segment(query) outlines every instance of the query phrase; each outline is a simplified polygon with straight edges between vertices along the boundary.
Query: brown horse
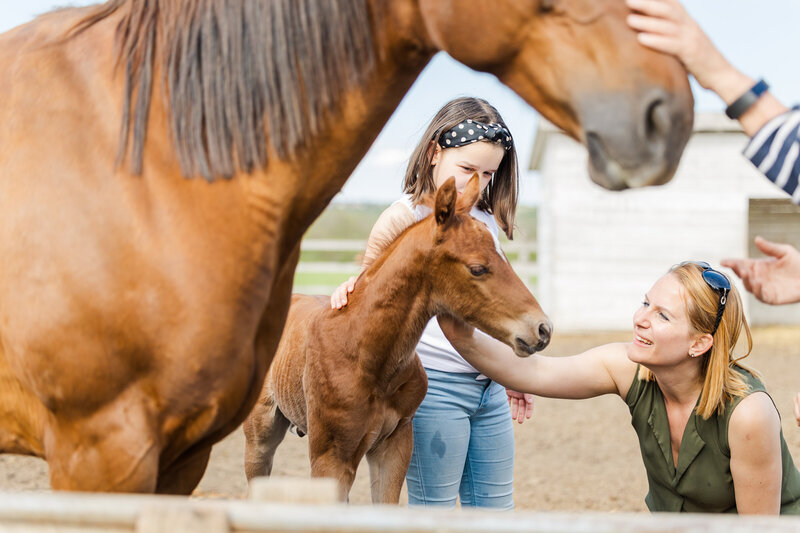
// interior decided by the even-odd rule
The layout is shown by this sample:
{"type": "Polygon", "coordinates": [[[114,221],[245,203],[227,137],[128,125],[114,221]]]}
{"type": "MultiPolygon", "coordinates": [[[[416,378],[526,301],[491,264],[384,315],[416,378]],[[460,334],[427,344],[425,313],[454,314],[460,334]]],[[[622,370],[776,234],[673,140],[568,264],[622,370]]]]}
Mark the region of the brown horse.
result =
{"type": "Polygon", "coordinates": [[[414,350],[428,321],[436,314],[448,313],[466,320],[514,348],[521,357],[546,347],[552,329],[540,306],[498,250],[486,226],[468,214],[479,197],[479,177],[474,174],[458,201],[453,177],[436,192],[432,215],[403,232],[361,276],[359,287],[343,310],[331,310],[329,296],[294,295],[283,335],[255,407],[243,425],[246,437],[245,468],[248,479],[271,473],[273,456],[291,423],[308,436],[312,476],[337,478],[342,500],[346,499],[362,457],[366,454],[370,470],[373,503],[397,503],[413,448],[411,418],[426,394],[428,378],[414,350]]]}
{"type": "Polygon", "coordinates": [[[470,67],[493,73],[553,122],[590,147],[592,178],[611,189],[668,181],[691,130],[692,100],[685,72],[676,60],[641,48],[623,20],[627,12],[622,0],[112,0],[99,6],[59,10],[0,35],[0,307],[0,451],[30,454],[47,459],[54,489],[190,493],[202,477],[212,445],[238,426],[256,402],[286,319],[301,235],[339,190],[422,68],[441,49],[470,67]]]}

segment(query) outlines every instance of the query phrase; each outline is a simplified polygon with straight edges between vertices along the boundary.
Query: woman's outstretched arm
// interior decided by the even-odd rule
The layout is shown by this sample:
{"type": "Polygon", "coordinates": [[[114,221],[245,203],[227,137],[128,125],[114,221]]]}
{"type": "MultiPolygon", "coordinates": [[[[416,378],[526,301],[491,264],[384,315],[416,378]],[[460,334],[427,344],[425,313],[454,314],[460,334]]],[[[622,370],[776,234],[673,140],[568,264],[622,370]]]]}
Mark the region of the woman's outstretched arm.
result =
{"type": "Polygon", "coordinates": [[[493,380],[510,389],[546,397],[570,399],[582,399],[613,393],[625,398],[638,366],[627,358],[627,344],[619,343],[600,346],[577,355],[562,357],[545,356],[536,354],[523,358],[517,357],[510,347],[452,317],[439,316],[439,323],[445,335],[458,352],[474,367],[493,380]]]}

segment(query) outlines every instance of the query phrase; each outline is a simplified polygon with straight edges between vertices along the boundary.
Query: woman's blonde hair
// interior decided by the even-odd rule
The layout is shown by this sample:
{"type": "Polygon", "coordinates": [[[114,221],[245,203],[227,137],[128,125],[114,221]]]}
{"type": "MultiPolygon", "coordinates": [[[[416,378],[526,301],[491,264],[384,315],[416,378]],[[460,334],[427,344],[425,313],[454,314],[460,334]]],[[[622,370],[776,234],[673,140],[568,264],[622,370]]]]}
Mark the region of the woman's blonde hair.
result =
{"type": "MultiPolygon", "coordinates": [[[[696,412],[704,419],[710,418],[714,413],[723,414],[726,404],[736,397],[743,397],[748,393],[749,387],[735,367],[746,370],[754,376],[759,377],[755,371],[743,365],[740,361],[750,354],[753,346],[751,333],[745,316],[740,295],[732,283],[727,300],[718,328],[713,334],[713,345],[702,357],[701,374],[703,381],[701,393],[696,412]],[[747,338],[747,349],[745,354],[737,358],[733,352],[742,330],[747,338]]],[[[685,290],[684,296],[689,322],[695,332],[703,334],[712,334],[716,319],[721,294],[706,283],[702,276],[704,269],[695,263],[682,263],[671,268],[669,272],[677,278],[685,290]]],[[[652,372],[642,366],[639,372],[639,378],[645,380],[655,379],[652,372]]]]}
{"type": "MultiPolygon", "coordinates": [[[[411,200],[415,205],[423,195],[434,192],[435,188],[431,164],[439,138],[442,133],[451,129],[464,120],[470,119],[484,123],[498,123],[507,128],[498,111],[484,99],[470,97],[461,97],[446,103],[433,118],[410,158],[404,180],[404,192],[411,195],[411,200]]],[[[518,197],[518,185],[519,179],[517,153],[514,144],[506,152],[494,176],[484,191],[477,205],[481,209],[493,214],[499,225],[510,240],[513,238],[514,221],[518,197]]]]}

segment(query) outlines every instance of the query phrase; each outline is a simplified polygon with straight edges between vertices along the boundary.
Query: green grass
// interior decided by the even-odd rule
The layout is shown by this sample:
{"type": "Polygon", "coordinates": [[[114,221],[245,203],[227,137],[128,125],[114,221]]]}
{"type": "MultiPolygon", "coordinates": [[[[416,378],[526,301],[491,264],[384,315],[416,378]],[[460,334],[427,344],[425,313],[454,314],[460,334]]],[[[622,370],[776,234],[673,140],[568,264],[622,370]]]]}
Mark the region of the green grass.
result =
{"type": "MultiPolygon", "coordinates": [[[[331,204],[312,225],[305,234],[306,239],[357,239],[366,240],[372,227],[379,216],[387,206],[370,204],[331,204]]],[[[515,240],[536,240],[536,207],[521,206],[517,208],[515,235],[515,240]]],[[[505,242],[505,237],[501,234],[501,242],[505,242]]]]}
{"type": "MultiPolygon", "coordinates": [[[[366,241],[372,226],[387,205],[357,204],[331,204],[307,231],[304,239],[341,239],[366,241]]],[[[322,262],[335,262],[354,263],[353,274],[357,273],[357,265],[364,250],[342,251],[326,251],[306,250],[301,253],[300,261],[305,263],[322,262]]],[[[296,274],[294,280],[295,288],[302,291],[303,287],[313,286],[334,288],[348,279],[350,274],[306,272],[296,274]]],[[[536,208],[520,206],[517,211],[515,234],[515,241],[523,241],[534,240],[536,236],[536,208]]],[[[518,261],[518,252],[507,253],[510,261],[518,261]]],[[[501,231],[500,240],[502,245],[509,242],[501,231]]],[[[534,252],[530,258],[531,262],[537,260],[534,252]]],[[[532,277],[529,281],[535,284],[536,278],[532,277]]]]}

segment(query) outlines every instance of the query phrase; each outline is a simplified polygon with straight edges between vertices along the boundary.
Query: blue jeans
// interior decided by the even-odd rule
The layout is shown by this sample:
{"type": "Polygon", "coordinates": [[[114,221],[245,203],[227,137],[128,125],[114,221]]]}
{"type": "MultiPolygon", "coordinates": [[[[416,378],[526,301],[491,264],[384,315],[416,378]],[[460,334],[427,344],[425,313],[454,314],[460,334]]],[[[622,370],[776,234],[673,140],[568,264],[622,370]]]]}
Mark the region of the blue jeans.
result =
{"type": "Polygon", "coordinates": [[[414,448],[406,479],[410,505],[421,505],[454,507],[459,496],[462,506],[513,509],[513,480],[514,438],[507,398],[504,387],[490,380],[475,380],[477,374],[453,373],[426,369],[428,380],[428,391],[413,419],[414,448]]]}

